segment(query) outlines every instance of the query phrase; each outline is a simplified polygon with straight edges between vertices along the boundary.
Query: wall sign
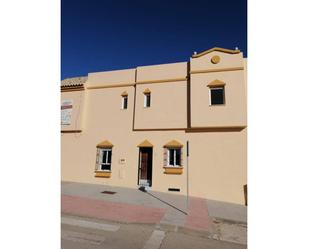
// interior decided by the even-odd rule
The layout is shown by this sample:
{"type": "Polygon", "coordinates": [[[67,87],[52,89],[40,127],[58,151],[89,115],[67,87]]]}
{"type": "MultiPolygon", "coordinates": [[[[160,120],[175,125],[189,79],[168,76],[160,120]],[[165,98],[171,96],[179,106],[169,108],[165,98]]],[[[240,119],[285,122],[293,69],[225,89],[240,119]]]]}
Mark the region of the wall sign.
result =
{"type": "Polygon", "coordinates": [[[63,100],[61,103],[61,125],[70,125],[71,123],[72,112],[73,104],[73,100],[63,100]]]}

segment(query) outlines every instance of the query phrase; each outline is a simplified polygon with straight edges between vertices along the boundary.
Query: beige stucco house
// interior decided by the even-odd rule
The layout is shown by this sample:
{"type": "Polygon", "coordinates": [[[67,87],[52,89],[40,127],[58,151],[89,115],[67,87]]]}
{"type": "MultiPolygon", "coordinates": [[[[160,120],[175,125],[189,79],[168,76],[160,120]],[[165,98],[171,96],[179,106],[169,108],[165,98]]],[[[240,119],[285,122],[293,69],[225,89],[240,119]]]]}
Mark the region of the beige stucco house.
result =
{"type": "Polygon", "coordinates": [[[63,80],[61,86],[61,116],[62,180],[137,188],[141,185],[149,186],[152,190],[186,195],[188,189],[189,195],[227,202],[245,204],[244,187],[247,183],[247,104],[246,61],[241,51],[218,48],[213,48],[206,51],[192,55],[187,62],[138,67],[132,69],[91,73],[86,77],[73,78],[63,80]],[[189,144],[189,156],[187,159],[187,144],[189,144]]]}

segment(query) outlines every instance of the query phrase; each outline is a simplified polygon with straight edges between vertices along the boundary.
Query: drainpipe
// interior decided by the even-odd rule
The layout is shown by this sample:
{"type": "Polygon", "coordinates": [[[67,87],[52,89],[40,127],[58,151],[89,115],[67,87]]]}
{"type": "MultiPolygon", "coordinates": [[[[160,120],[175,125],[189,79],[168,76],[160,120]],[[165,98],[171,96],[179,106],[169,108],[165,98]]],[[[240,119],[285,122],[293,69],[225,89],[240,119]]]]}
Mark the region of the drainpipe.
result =
{"type": "Polygon", "coordinates": [[[186,166],[187,170],[187,200],[186,205],[187,209],[187,213],[188,215],[189,205],[189,141],[186,142],[186,146],[187,152],[186,150],[187,162],[187,168],[186,166]]]}

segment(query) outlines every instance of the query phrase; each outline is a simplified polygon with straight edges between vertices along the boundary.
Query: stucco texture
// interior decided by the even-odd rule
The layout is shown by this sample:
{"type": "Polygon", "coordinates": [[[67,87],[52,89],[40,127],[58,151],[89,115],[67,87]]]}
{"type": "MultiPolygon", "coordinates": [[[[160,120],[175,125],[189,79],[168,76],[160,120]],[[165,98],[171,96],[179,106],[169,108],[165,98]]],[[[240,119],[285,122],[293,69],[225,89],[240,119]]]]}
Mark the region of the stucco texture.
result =
{"type": "Polygon", "coordinates": [[[139,149],[138,145],[147,139],[153,146],[152,177],[152,189],[157,191],[168,192],[168,188],[179,188],[180,192],[175,194],[185,195],[187,190],[187,173],[189,173],[189,196],[201,197],[221,201],[241,204],[245,203],[243,187],[247,182],[247,121],[245,63],[241,53],[229,54],[216,51],[197,58],[191,58],[189,62],[141,67],[134,69],[94,73],[89,74],[84,91],[62,92],[62,99],[72,99],[74,103],[73,107],[72,124],[68,126],[62,126],[62,131],[69,130],[82,130],[77,133],[61,133],[61,150],[62,180],[80,182],[102,184],[134,188],[138,188],[139,149]],[[183,173],[175,175],[164,173],[164,145],[173,139],[182,144],[182,159],[183,173]],[[110,178],[95,178],[96,146],[105,139],[113,144],[111,174],[110,178]],[[225,95],[226,103],[222,106],[209,106],[209,88],[207,84],[216,79],[225,83],[225,95]],[[151,93],[151,105],[148,109],[144,107],[144,89],[149,89],[151,93]],[[121,109],[122,92],[127,92],[128,100],[128,109],[121,109]],[[214,54],[221,56],[219,64],[212,65],[211,58],[214,54]],[[188,140],[190,145],[189,164],[186,163],[186,144],[188,140]],[[214,68],[224,70],[213,72],[194,72],[194,70],[205,70],[214,68]],[[236,68],[236,70],[225,70],[225,68],[236,68]]]}

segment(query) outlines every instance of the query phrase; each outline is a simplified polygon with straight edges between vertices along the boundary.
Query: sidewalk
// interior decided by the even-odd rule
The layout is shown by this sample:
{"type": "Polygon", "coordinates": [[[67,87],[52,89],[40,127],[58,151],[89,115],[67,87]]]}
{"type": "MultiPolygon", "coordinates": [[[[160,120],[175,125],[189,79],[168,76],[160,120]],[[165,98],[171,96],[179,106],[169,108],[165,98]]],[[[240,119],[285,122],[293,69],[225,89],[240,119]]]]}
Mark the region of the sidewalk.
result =
{"type": "MultiPolygon", "coordinates": [[[[116,187],[101,185],[67,182],[62,182],[62,189],[61,187],[62,198],[61,209],[63,213],[129,223],[147,223],[170,227],[172,229],[190,229],[217,235],[222,238],[228,229],[226,221],[228,221],[229,225],[235,226],[235,224],[239,223],[246,227],[247,208],[243,206],[204,199],[192,197],[189,200],[189,207],[187,208],[186,196],[177,195],[151,191],[145,192],[135,189],[116,187]],[[115,193],[101,193],[104,191],[109,191],[115,193]]],[[[228,236],[224,237],[229,237],[230,233],[228,231],[228,236]]]]}

